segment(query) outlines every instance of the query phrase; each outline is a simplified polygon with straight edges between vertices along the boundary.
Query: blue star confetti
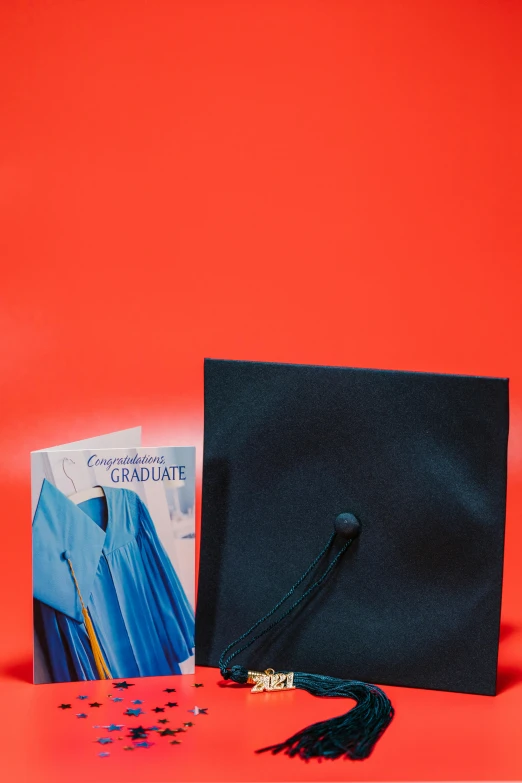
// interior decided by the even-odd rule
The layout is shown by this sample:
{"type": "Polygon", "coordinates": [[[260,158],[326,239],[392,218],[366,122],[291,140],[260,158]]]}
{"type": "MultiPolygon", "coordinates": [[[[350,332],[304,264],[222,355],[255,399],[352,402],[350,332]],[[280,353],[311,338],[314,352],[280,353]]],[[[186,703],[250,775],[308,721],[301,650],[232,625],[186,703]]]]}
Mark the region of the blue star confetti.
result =
{"type": "MultiPolygon", "coordinates": [[[[184,722],[182,728],[167,728],[165,724],[171,722],[166,718],[162,717],[157,720],[159,725],[128,727],[128,734],[121,734],[117,736],[100,736],[95,739],[96,743],[103,746],[114,744],[115,740],[123,741],[119,747],[125,750],[133,750],[139,748],[147,749],[156,744],[148,739],[151,732],[156,732],[158,736],[167,737],[170,744],[175,745],[181,744],[181,740],[176,738],[179,733],[185,732],[196,724],[190,721],[184,722]],[[130,737],[126,741],[130,744],[125,744],[125,737],[130,737]]],[[[143,700],[136,698],[131,701],[132,706],[125,710],[124,714],[134,717],[146,714],[141,707],[143,700]]],[[[107,725],[94,725],[94,729],[104,730],[108,734],[125,731],[125,724],[111,723],[107,725]]],[[[155,713],[163,713],[168,709],[179,707],[178,702],[168,701],[165,705],[146,709],[155,713]]],[[[134,684],[123,680],[112,683],[115,690],[122,691],[134,686],[134,684]]],[[[208,708],[196,706],[187,711],[195,715],[208,715],[208,708]]],[[[124,698],[111,694],[104,695],[116,703],[123,702],[124,698]]],[[[104,706],[101,702],[93,701],[84,707],[99,708],[104,706]]],[[[176,693],[176,688],[172,687],[163,688],[163,693],[170,694],[176,693]]],[[[84,712],[74,713],[78,719],[85,719],[90,716],[84,712]]],[[[58,708],[64,710],[71,709],[72,705],[68,703],[61,703],[58,708]]],[[[89,696],[85,694],[79,694],[75,698],[80,701],[87,701],[89,696]]],[[[105,749],[97,755],[103,758],[112,755],[105,749]]],[[[203,683],[192,683],[191,687],[198,688],[203,687],[203,683]]]]}

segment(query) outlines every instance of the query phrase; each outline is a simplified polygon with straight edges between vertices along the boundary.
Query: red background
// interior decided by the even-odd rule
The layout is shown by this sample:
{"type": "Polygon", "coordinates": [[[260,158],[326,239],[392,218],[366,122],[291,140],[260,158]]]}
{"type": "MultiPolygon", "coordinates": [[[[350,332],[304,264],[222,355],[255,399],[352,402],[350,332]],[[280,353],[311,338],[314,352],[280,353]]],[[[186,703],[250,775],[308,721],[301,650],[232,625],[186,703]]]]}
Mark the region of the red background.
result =
{"type": "MultiPolygon", "coordinates": [[[[233,2],[206,0],[2,1],[0,8],[0,256],[2,260],[0,327],[0,408],[2,515],[0,587],[0,702],[1,770],[9,770],[8,780],[190,781],[522,779],[522,571],[520,567],[522,491],[521,251],[522,5],[516,0],[248,0],[233,2]],[[498,697],[491,698],[388,687],[397,717],[368,762],[317,763],[253,755],[253,748],[282,739],[308,722],[337,714],[347,705],[299,692],[252,697],[242,688],[223,693],[216,670],[200,670],[203,689],[191,690],[192,677],[176,683],[180,703],[210,707],[178,747],[159,740],[155,748],[100,759],[82,722],[55,707],[82,691],[107,700],[108,684],[30,686],[31,627],[29,450],[142,423],[146,444],[202,442],[202,361],[204,356],[509,376],[511,380],[510,474],[498,697]]],[[[155,698],[165,683],[158,679],[139,683],[140,698],[155,698]]]]}

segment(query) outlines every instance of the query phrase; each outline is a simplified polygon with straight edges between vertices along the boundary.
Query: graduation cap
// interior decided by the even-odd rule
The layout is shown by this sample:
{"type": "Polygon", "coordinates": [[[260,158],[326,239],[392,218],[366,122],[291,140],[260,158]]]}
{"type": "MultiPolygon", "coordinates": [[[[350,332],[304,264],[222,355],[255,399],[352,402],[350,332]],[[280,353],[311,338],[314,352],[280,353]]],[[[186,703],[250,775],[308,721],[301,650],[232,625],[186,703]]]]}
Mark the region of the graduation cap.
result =
{"type": "Polygon", "coordinates": [[[312,726],[270,749],[295,755],[364,758],[394,715],[384,692],[366,682],[495,695],[500,619],[505,513],[508,421],[508,383],[506,379],[421,373],[236,361],[205,360],[205,419],[201,548],[196,630],[196,660],[199,665],[220,666],[225,678],[252,683],[255,691],[303,687],[315,694],[352,696],[358,703],[347,715],[312,726]]]}
{"type": "Polygon", "coordinates": [[[90,594],[94,582],[105,540],[105,533],[56,488],[48,480],[44,479],[32,525],[33,557],[33,594],[35,598],[78,622],[83,622],[92,652],[95,666],[100,679],[109,679],[111,674],[105,659],[90,615],[85,602],[90,594]]]}

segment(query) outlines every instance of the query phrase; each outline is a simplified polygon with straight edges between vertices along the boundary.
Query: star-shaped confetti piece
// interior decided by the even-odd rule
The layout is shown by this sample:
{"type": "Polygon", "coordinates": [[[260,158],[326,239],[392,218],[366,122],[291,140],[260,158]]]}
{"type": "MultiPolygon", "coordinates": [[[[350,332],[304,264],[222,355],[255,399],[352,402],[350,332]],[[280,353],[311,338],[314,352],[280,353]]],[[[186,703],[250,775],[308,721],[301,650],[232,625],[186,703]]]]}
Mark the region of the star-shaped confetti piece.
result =
{"type": "Polygon", "coordinates": [[[192,722],[184,722],[183,725],[185,727],[193,727],[195,724],[192,722]]]}
{"type": "Polygon", "coordinates": [[[102,704],[97,702],[94,702],[89,704],[89,706],[92,708],[98,708],[102,706],[102,704]]]}
{"type": "Polygon", "coordinates": [[[159,719],[158,723],[164,724],[169,722],[169,720],[165,718],[161,719],[159,719]]]}
{"type": "Polygon", "coordinates": [[[134,716],[136,717],[140,715],[140,714],[144,714],[144,711],[140,708],[135,708],[137,709],[128,708],[124,714],[130,716],[134,716]]]}
{"type": "Polygon", "coordinates": [[[191,710],[187,710],[192,713],[196,716],[200,714],[207,715],[207,712],[208,708],[200,708],[196,706],[191,710]]]}
{"type": "Polygon", "coordinates": [[[194,683],[192,686],[192,687],[197,688],[204,687],[204,684],[202,683],[194,683]]]}
{"type": "Polygon", "coordinates": [[[118,690],[127,689],[130,687],[134,687],[134,684],[130,683],[125,682],[127,681],[123,681],[121,682],[113,683],[113,687],[117,688],[118,690]]]}
{"type": "Polygon", "coordinates": [[[147,727],[147,731],[160,731],[160,727],[154,725],[150,727],[147,727]]]}
{"type": "Polygon", "coordinates": [[[87,714],[83,713],[79,713],[75,715],[77,716],[75,717],[83,719],[88,717],[87,714]]]}
{"type": "Polygon", "coordinates": [[[168,728],[166,728],[161,731],[160,732],[160,736],[175,736],[176,732],[168,728]]]}
{"type": "Polygon", "coordinates": [[[143,701],[138,699],[131,701],[132,704],[136,704],[139,705],[143,703],[143,701]]]}
{"type": "Polygon", "coordinates": [[[165,706],[170,707],[168,708],[177,707],[178,705],[178,703],[174,702],[167,702],[165,706]]]}
{"type": "Polygon", "coordinates": [[[103,745],[112,743],[114,741],[110,738],[107,737],[97,738],[96,742],[103,745]]]}
{"type": "Polygon", "coordinates": [[[171,741],[170,740],[170,744],[174,745],[181,744],[181,741],[175,739],[171,741]]]}
{"type": "Polygon", "coordinates": [[[137,742],[135,743],[135,747],[140,747],[147,748],[151,747],[154,743],[150,743],[146,740],[142,742],[137,742]]]}
{"type": "Polygon", "coordinates": [[[63,703],[57,707],[61,709],[63,710],[72,708],[71,707],[71,704],[67,704],[63,703]]]}
{"type": "Polygon", "coordinates": [[[132,746],[127,746],[129,745],[123,747],[124,752],[125,751],[130,751],[134,750],[134,747],[132,746]]]}
{"type": "Polygon", "coordinates": [[[112,700],[115,703],[123,701],[123,698],[121,697],[113,697],[112,700]]]}
{"type": "Polygon", "coordinates": [[[157,708],[153,708],[152,712],[153,711],[156,713],[164,712],[165,711],[164,708],[156,707],[157,708]]]}
{"type": "Polygon", "coordinates": [[[97,755],[102,758],[110,756],[110,753],[108,752],[101,752],[97,755]]]}
{"type": "Polygon", "coordinates": [[[176,689],[174,688],[167,688],[163,690],[165,691],[163,692],[169,693],[176,692],[176,689]]]}
{"type": "Polygon", "coordinates": [[[123,729],[124,725],[116,724],[111,724],[105,727],[109,732],[116,731],[120,731],[123,729]]]}
{"type": "Polygon", "coordinates": [[[129,728],[130,734],[131,732],[132,739],[137,739],[146,738],[147,736],[147,730],[146,728],[142,726],[137,726],[139,727],[129,728]]]}
{"type": "Polygon", "coordinates": [[[89,697],[86,695],[80,695],[76,697],[78,698],[76,699],[81,700],[85,700],[89,697]]]}

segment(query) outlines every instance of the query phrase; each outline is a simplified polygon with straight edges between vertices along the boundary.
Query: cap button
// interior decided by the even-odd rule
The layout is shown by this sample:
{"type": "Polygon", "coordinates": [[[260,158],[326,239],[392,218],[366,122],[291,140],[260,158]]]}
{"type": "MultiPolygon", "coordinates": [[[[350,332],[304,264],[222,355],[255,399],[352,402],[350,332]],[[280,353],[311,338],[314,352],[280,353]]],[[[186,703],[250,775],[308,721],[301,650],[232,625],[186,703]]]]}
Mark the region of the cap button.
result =
{"type": "Polygon", "coordinates": [[[361,530],[361,526],[359,521],[355,515],[351,513],[340,513],[337,517],[334,523],[335,532],[346,539],[356,539],[359,535],[361,530]]]}

